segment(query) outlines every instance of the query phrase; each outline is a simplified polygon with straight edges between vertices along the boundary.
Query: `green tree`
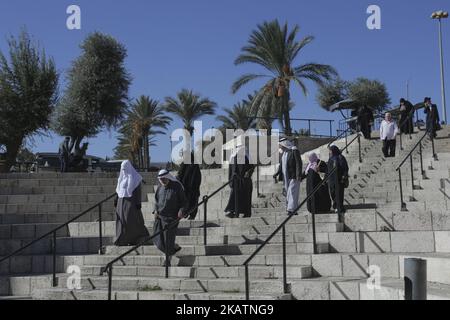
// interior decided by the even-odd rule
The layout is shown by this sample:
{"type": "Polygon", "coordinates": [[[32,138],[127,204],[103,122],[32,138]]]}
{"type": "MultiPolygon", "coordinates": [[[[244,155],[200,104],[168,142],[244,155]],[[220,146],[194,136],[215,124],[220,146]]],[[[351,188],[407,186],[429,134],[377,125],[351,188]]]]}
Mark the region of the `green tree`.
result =
{"type": "Polygon", "coordinates": [[[256,119],[252,117],[251,118],[250,109],[251,106],[248,101],[244,101],[234,105],[232,109],[226,108],[224,110],[226,115],[221,115],[216,118],[218,121],[222,122],[222,127],[225,129],[241,129],[245,131],[249,129],[256,129],[256,119]]]}
{"type": "Polygon", "coordinates": [[[11,36],[8,42],[9,52],[8,57],[0,51],[0,144],[5,152],[6,165],[3,170],[9,169],[15,161],[19,151],[27,138],[36,133],[44,133],[49,127],[49,119],[58,99],[58,81],[59,77],[53,59],[48,57],[31,38],[24,29],[17,39],[11,36]]]}
{"type": "Polygon", "coordinates": [[[114,38],[97,32],[89,35],[81,45],[82,55],[74,61],[68,73],[68,85],[64,95],[53,116],[52,123],[53,130],[62,136],[71,136],[71,147],[79,148],[81,142],[84,138],[96,136],[104,127],[109,129],[116,126],[123,117],[127,108],[128,94],[131,78],[125,68],[124,62],[127,55],[126,48],[114,38]]]}
{"type": "Polygon", "coordinates": [[[150,169],[150,154],[149,149],[153,142],[152,137],[159,134],[163,134],[172,119],[165,115],[165,109],[156,101],[147,96],[142,96],[132,104],[129,112],[127,112],[127,117],[121,130],[122,136],[122,141],[119,137],[119,145],[123,147],[129,144],[130,153],[134,155],[140,168],[150,169]]]}
{"type": "Polygon", "coordinates": [[[349,95],[349,87],[351,83],[338,78],[334,81],[330,81],[320,86],[317,94],[316,99],[319,105],[326,110],[329,111],[329,107],[330,107],[339,102],[348,99],[349,95]]]}
{"type": "Polygon", "coordinates": [[[365,78],[359,78],[352,82],[349,87],[348,92],[349,98],[357,102],[358,106],[366,106],[373,110],[379,111],[383,111],[391,102],[391,100],[385,84],[377,80],[372,80],[365,78]]]}
{"type": "Polygon", "coordinates": [[[269,79],[259,93],[261,95],[269,94],[278,99],[283,117],[283,126],[286,133],[291,134],[292,130],[290,120],[290,88],[292,82],[297,84],[306,96],[308,91],[304,80],[309,80],[317,84],[322,85],[324,81],[332,79],[337,73],[334,68],[328,65],[313,63],[309,63],[295,66],[295,61],[303,49],[315,39],[311,36],[304,37],[301,41],[297,41],[297,36],[300,28],[296,25],[290,32],[287,23],[281,26],[277,20],[269,22],[265,22],[261,25],[258,25],[257,30],[253,31],[247,45],[241,49],[241,53],[235,61],[235,65],[250,63],[259,65],[271,74],[245,74],[238,79],[232,86],[232,92],[235,93],[248,83],[256,79],[265,78],[269,79]]]}
{"type": "Polygon", "coordinates": [[[184,128],[192,135],[194,131],[194,127],[193,126],[195,121],[206,115],[214,115],[215,113],[216,103],[207,98],[203,98],[199,95],[195,94],[191,91],[184,89],[178,93],[176,98],[170,97],[165,98],[165,107],[166,111],[172,114],[178,118],[183,121],[184,128]]]}

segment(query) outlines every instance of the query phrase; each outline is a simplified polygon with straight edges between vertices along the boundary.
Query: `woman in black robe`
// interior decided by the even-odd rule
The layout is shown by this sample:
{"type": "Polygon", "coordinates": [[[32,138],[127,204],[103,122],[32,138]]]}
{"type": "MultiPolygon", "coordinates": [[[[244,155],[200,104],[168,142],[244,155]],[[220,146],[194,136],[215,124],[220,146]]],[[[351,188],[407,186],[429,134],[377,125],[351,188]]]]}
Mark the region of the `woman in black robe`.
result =
{"type": "Polygon", "coordinates": [[[337,146],[333,145],[329,147],[330,153],[330,158],[328,164],[328,174],[334,171],[330,176],[328,183],[331,197],[333,202],[333,209],[335,209],[335,213],[344,214],[345,212],[344,202],[345,190],[348,186],[349,173],[349,169],[348,164],[346,158],[342,154],[340,150],[337,146]],[[337,172],[332,170],[337,166],[337,172]]]}
{"type": "Polygon", "coordinates": [[[200,187],[202,179],[201,171],[199,165],[194,163],[194,153],[191,156],[191,164],[182,163],[177,177],[184,187],[185,194],[187,199],[187,204],[186,213],[189,214],[189,220],[195,220],[198,212],[197,206],[199,202],[200,192],[200,187]]]}
{"type": "MultiPolygon", "coordinates": [[[[327,164],[319,159],[316,153],[312,153],[309,157],[309,163],[304,173],[303,177],[306,181],[307,195],[311,195],[314,191],[323,181],[319,173],[327,173],[328,171],[327,164]]],[[[328,188],[328,184],[326,183],[320,187],[315,196],[308,200],[307,204],[307,208],[310,213],[321,214],[325,214],[330,212],[331,208],[331,201],[328,188]]]]}
{"type": "Polygon", "coordinates": [[[125,246],[136,245],[145,240],[145,238],[149,237],[149,233],[145,225],[141,208],[141,189],[142,177],[138,174],[129,161],[124,161],[121,166],[121,169],[116,190],[117,195],[115,200],[116,222],[116,238],[114,244],[118,246],[125,246]]]}
{"type": "Polygon", "coordinates": [[[249,158],[245,151],[245,146],[239,146],[235,153],[230,159],[229,176],[229,180],[233,180],[231,184],[231,192],[228,204],[225,210],[227,218],[239,218],[239,214],[243,214],[245,219],[251,217],[253,184],[252,177],[254,170],[254,166],[250,164],[249,158]]]}
{"type": "Polygon", "coordinates": [[[370,140],[371,136],[372,126],[374,122],[374,118],[372,110],[366,106],[365,106],[359,110],[358,119],[360,130],[363,134],[365,138],[366,139],[370,140]]]}

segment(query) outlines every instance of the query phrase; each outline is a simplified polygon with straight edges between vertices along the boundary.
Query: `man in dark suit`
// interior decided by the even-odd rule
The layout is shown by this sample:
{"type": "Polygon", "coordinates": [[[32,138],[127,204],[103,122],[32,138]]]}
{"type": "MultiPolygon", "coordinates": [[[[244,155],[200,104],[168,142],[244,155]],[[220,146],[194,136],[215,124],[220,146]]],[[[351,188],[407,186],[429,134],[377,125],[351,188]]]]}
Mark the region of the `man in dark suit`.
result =
{"type": "Polygon", "coordinates": [[[68,172],[69,158],[69,152],[70,154],[69,147],[70,137],[66,137],[64,141],[60,144],[59,149],[60,164],[61,172],[63,173],[68,172]]]}
{"type": "Polygon", "coordinates": [[[430,97],[426,97],[424,100],[425,107],[426,121],[426,125],[427,131],[432,139],[437,137],[436,131],[440,129],[440,124],[439,113],[438,109],[436,105],[432,103],[432,101],[430,97]]]}

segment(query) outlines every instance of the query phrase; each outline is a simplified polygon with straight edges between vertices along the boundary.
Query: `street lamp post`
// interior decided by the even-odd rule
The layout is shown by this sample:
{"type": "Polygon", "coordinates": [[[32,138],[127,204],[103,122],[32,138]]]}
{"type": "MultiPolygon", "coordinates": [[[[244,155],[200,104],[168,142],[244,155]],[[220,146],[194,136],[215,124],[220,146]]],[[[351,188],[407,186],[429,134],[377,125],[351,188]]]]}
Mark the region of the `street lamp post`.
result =
{"type": "Polygon", "coordinates": [[[431,18],[435,20],[438,20],[439,24],[439,37],[440,57],[441,81],[442,101],[443,115],[444,123],[447,124],[447,119],[446,100],[445,87],[444,66],[443,53],[442,32],[442,19],[447,19],[449,15],[448,12],[441,11],[437,11],[432,14],[431,18]]]}

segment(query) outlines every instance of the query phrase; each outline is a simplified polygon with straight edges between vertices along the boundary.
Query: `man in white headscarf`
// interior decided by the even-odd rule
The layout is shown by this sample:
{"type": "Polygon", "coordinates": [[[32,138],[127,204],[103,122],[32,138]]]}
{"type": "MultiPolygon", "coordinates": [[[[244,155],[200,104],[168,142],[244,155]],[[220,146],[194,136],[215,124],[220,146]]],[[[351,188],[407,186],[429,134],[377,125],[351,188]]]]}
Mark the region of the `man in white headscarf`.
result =
{"type": "Polygon", "coordinates": [[[290,141],[286,139],[282,139],[280,142],[280,150],[282,154],[280,169],[282,173],[284,185],[284,189],[286,194],[286,203],[287,207],[288,215],[297,215],[296,209],[298,208],[299,200],[300,188],[300,184],[302,180],[302,176],[303,172],[302,164],[301,155],[297,147],[290,141]]]}
{"type": "Polygon", "coordinates": [[[116,236],[115,245],[122,246],[126,246],[135,245],[139,243],[149,236],[148,230],[145,226],[143,216],[141,210],[141,187],[142,177],[136,171],[128,159],[122,163],[117,185],[116,190],[117,195],[115,203],[116,211],[116,236]]]}
{"type": "Polygon", "coordinates": [[[225,211],[228,218],[239,218],[239,214],[243,214],[245,218],[251,218],[252,196],[253,186],[252,177],[255,167],[250,164],[250,159],[244,143],[239,143],[230,158],[229,175],[229,181],[232,180],[230,197],[225,211]]]}
{"type": "Polygon", "coordinates": [[[179,220],[185,217],[190,212],[185,212],[185,208],[187,208],[187,201],[182,184],[167,170],[161,170],[158,175],[159,185],[155,194],[155,205],[154,212],[155,216],[154,233],[158,233],[168,227],[168,229],[153,239],[154,244],[164,253],[170,257],[182,249],[175,244],[177,228],[178,228],[179,220]]]}

